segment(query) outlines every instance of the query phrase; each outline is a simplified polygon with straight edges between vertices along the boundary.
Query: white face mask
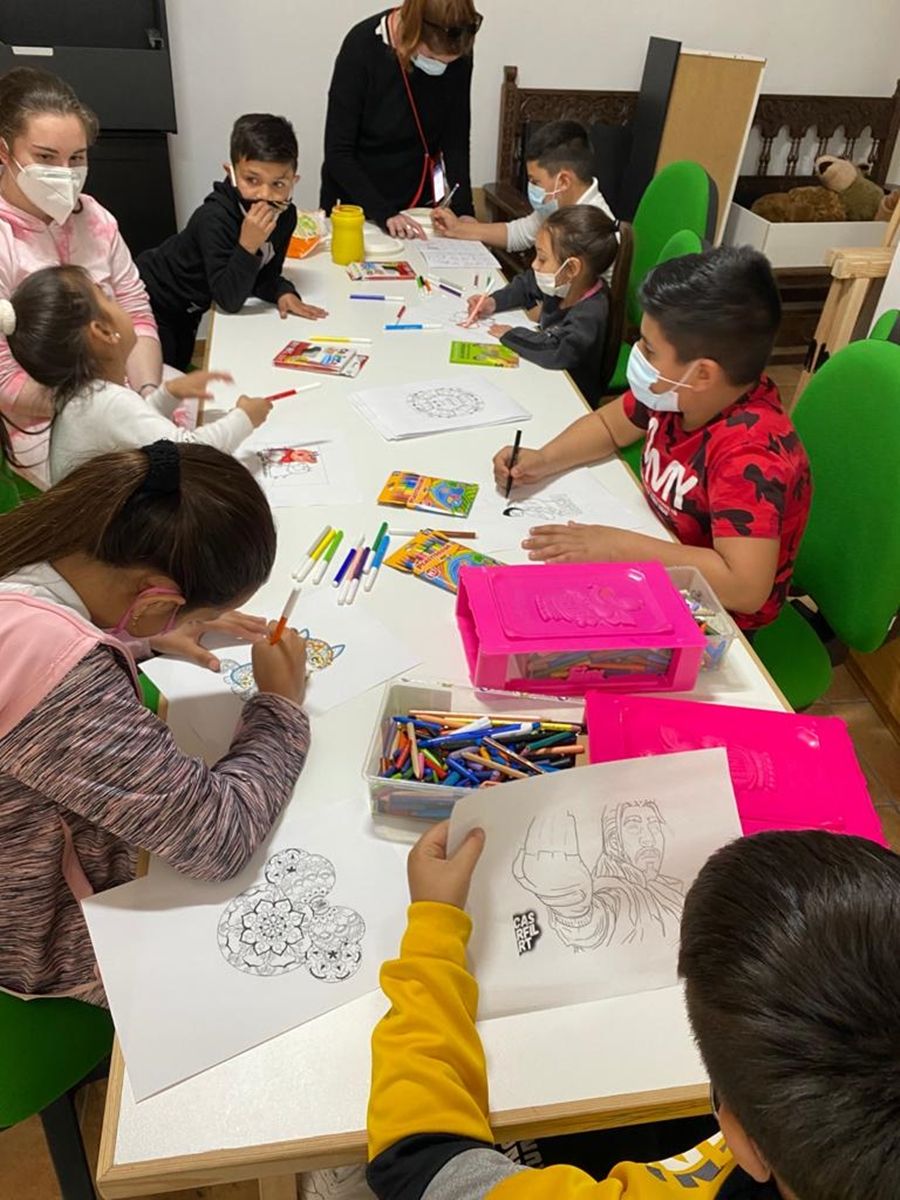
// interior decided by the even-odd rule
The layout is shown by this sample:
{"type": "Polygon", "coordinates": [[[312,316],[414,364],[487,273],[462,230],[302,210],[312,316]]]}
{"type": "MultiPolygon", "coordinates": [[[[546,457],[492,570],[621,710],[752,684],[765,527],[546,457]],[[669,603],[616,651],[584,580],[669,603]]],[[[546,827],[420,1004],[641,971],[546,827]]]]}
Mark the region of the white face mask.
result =
{"type": "Polygon", "coordinates": [[[60,224],[64,223],[75,209],[86,180],[88,170],[87,166],[71,167],[48,166],[34,163],[22,166],[13,158],[19,173],[16,178],[16,182],[23,195],[50,218],[60,224]]]}
{"type": "Polygon", "coordinates": [[[685,383],[695,364],[691,363],[681,380],[672,380],[661,376],[658,370],[649,363],[640,348],[639,343],[632,346],[627,366],[627,378],[630,389],[638,401],[646,407],[658,412],[680,412],[678,387],[693,387],[685,383]],[[662,393],[652,392],[651,387],[660,382],[671,383],[673,387],[662,393]]]}
{"type": "Polygon", "coordinates": [[[557,285],[556,279],[559,274],[566,266],[570,260],[566,259],[555,273],[534,271],[535,281],[540,291],[546,296],[564,298],[568,293],[571,287],[571,280],[557,285]]]}
{"type": "Polygon", "coordinates": [[[412,62],[414,66],[421,70],[427,75],[435,77],[443,75],[447,68],[448,64],[442,61],[417,53],[412,58],[412,62]]]}

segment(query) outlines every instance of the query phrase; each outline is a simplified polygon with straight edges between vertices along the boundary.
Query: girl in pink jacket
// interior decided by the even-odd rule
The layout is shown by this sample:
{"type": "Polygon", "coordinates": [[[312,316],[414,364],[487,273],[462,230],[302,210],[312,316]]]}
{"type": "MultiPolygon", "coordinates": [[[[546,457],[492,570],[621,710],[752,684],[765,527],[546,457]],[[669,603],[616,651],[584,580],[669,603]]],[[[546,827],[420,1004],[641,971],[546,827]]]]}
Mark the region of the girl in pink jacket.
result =
{"type": "Polygon", "coordinates": [[[274,560],[276,535],[269,507],[257,483],[236,460],[210,447],[161,441],[151,446],[97,457],[43,495],[0,517],[0,886],[0,989],[25,997],[69,995],[97,1003],[105,1002],[79,901],[134,877],[137,849],[145,848],[195,879],[225,880],[242,870],[289,798],[306,759],[309,723],[302,707],[305,689],[305,641],[291,630],[273,647],[263,635],[251,648],[258,694],[247,702],[227,755],[211,767],[180,752],[165,725],[142,704],[129,642],[149,638],[151,649],[172,626],[209,621],[247,600],[267,578],[274,560]]]}
{"type": "MultiPolygon", "coordinates": [[[[0,79],[0,298],[8,298],[25,277],[42,267],[66,264],[79,265],[131,314],[138,337],[128,363],[129,383],[138,392],[154,390],[162,380],[162,358],[154,319],[145,289],[113,216],[82,190],[86,178],[88,148],[97,135],[97,120],[66,83],[48,72],[18,67],[0,79]]],[[[5,344],[0,344],[0,410],[14,426],[16,456],[26,475],[45,486],[46,426],[54,408],[48,390],[29,377],[12,358],[5,344]]]]}

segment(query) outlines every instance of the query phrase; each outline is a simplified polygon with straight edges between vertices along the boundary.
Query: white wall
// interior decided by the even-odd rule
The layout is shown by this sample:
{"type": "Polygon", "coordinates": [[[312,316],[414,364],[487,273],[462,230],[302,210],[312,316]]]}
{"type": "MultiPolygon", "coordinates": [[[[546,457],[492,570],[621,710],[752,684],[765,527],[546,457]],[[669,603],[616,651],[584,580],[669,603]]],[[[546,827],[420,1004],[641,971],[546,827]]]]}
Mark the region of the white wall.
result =
{"type": "MultiPolygon", "coordinates": [[[[900,71],[900,4],[893,0],[669,0],[477,0],[486,20],[477,40],[473,89],[472,175],[475,186],[494,178],[500,89],[504,64],[517,64],[521,85],[637,89],[649,35],[679,38],[686,47],[758,55],[769,59],[763,91],[847,94],[891,94],[900,71]]],[[[301,148],[301,180],[296,199],[303,208],[317,205],[326,99],[334,57],[347,28],[380,7],[374,0],[169,0],[168,10],[179,133],[170,139],[178,215],[182,223],[219,176],[233,118],[245,111],[271,111],[289,116],[296,128],[301,148]]],[[[900,179],[900,150],[891,177],[900,179]]]]}

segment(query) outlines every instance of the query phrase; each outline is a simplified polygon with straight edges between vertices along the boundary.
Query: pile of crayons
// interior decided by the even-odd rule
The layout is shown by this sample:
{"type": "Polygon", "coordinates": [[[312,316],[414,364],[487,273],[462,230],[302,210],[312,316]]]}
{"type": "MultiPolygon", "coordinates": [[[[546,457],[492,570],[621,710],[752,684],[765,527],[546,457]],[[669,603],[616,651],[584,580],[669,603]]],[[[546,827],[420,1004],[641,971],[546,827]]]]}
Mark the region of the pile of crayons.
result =
{"type": "Polygon", "coordinates": [[[706,645],[701,666],[701,670],[716,670],[722,663],[732,640],[732,633],[727,618],[718,610],[709,606],[700,591],[683,588],[680,593],[699,628],[706,638],[706,645]]]}
{"type": "Polygon", "coordinates": [[[380,763],[380,778],[394,780],[414,780],[451,787],[470,788],[491,787],[505,782],[547,774],[575,766],[585,749],[579,738],[585,731],[583,724],[544,719],[538,716],[469,714],[416,710],[391,717],[385,735],[384,754],[380,763]]]}
{"type": "Polygon", "coordinates": [[[641,675],[662,676],[668,671],[672,661],[672,649],[638,649],[578,652],[535,653],[523,656],[524,660],[522,678],[531,680],[546,679],[564,680],[584,672],[595,674],[598,680],[641,675]]]}
{"type": "MultiPolygon", "coordinates": [[[[379,575],[382,563],[390,545],[390,539],[387,522],[383,522],[371,544],[365,546],[365,538],[361,537],[347,553],[332,580],[332,586],[338,589],[338,603],[342,605],[354,603],[361,586],[366,592],[371,591],[379,575]]],[[[313,541],[306,554],[304,562],[292,576],[299,585],[315,570],[311,583],[316,586],[324,581],[336,552],[344,537],[344,532],[327,525],[313,541]]]]}

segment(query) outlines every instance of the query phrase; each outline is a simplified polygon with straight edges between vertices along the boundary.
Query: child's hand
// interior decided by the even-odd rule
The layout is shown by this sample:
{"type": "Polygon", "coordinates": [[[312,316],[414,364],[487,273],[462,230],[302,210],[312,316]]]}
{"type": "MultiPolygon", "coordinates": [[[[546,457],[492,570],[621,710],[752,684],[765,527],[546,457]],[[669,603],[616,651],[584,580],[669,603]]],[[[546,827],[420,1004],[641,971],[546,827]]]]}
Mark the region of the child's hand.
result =
{"type": "Polygon", "coordinates": [[[522,547],[529,551],[529,559],[538,561],[559,562],[616,561],[620,556],[620,546],[624,531],[615,528],[599,525],[588,525],[570,522],[566,525],[548,525],[532,528],[529,532],[529,537],[522,542],[522,547]]]}
{"type": "Polygon", "coordinates": [[[304,303],[295,293],[285,293],[278,298],[277,307],[282,319],[284,319],[290,314],[313,320],[318,320],[328,315],[328,311],[320,307],[304,303]]]}
{"type": "Polygon", "coordinates": [[[473,873],[484,846],[485,835],[482,829],[472,830],[451,857],[447,858],[447,837],[450,823],[446,820],[423,834],[408,857],[407,868],[411,902],[431,901],[464,908],[466,902],[473,873]]]}
{"type": "Polygon", "coordinates": [[[467,301],[468,315],[467,320],[462,324],[470,324],[477,309],[477,319],[491,315],[496,311],[496,302],[489,294],[479,294],[468,297],[467,301]]]}
{"type": "Polygon", "coordinates": [[[488,329],[489,334],[499,339],[511,330],[513,326],[497,323],[493,323],[488,329]]]}
{"type": "Polygon", "coordinates": [[[264,397],[250,397],[242,394],[238,399],[236,407],[244,411],[251,421],[254,428],[258,428],[267,418],[273,407],[273,402],[264,397]]]}
{"type": "Polygon", "coordinates": [[[233,382],[233,378],[230,373],[218,371],[194,371],[165,381],[164,386],[166,392],[176,400],[197,399],[207,400],[212,398],[212,393],[209,389],[211,384],[216,381],[233,382]]]}
{"type": "Polygon", "coordinates": [[[393,237],[405,239],[421,239],[426,240],[426,233],[421,224],[415,220],[400,213],[388,218],[386,225],[388,233],[393,237]]]}
{"type": "Polygon", "coordinates": [[[220,666],[219,660],[214,653],[202,645],[203,636],[210,633],[226,634],[233,638],[251,643],[264,639],[268,625],[267,620],[237,611],[230,611],[211,621],[188,620],[180,623],[170,632],[149,639],[150,648],[157,653],[181,658],[216,672],[220,666]]]}
{"type": "Polygon", "coordinates": [[[547,464],[543,451],[521,447],[514,466],[511,473],[509,467],[512,456],[513,447],[507,444],[494,456],[493,465],[495,483],[500,491],[505,492],[511,474],[513,487],[531,485],[537,483],[553,473],[552,468],[547,464]]]}
{"type": "Polygon", "coordinates": [[[453,238],[456,234],[456,230],[460,220],[451,210],[442,208],[436,208],[432,215],[432,224],[435,231],[438,235],[453,238]]]}
{"type": "Polygon", "coordinates": [[[239,236],[239,243],[249,254],[256,254],[269,238],[274,230],[280,213],[264,201],[256,201],[244,217],[239,236]]]}
{"type": "MultiPolygon", "coordinates": [[[[267,638],[255,643],[252,650],[253,673],[259,692],[278,695],[298,704],[302,704],[305,696],[307,674],[306,641],[295,629],[287,628],[276,645],[271,645],[267,638]]],[[[275,622],[269,624],[270,633],[275,629],[275,622]]]]}

